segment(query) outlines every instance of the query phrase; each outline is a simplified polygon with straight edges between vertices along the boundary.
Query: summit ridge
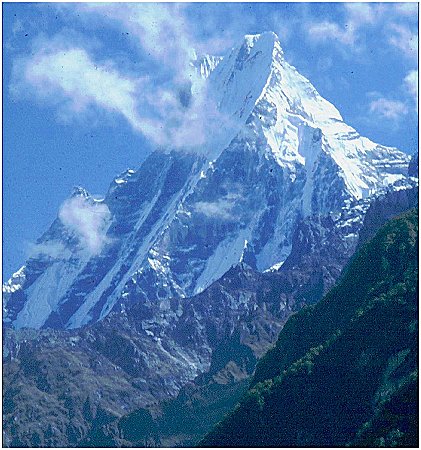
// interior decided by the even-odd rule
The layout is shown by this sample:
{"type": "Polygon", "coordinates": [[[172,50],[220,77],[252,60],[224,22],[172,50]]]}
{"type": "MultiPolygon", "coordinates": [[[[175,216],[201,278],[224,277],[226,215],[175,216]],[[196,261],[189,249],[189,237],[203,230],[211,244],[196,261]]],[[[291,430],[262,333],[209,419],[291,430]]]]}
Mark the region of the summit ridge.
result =
{"type": "MultiPolygon", "coordinates": [[[[312,84],[285,60],[278,37],[272,31],[256,35],[246,35],[242,42],[221,58],[205,57],[200,64],[200,72],[205,81],[209,104],[215,105],[217,114],[210,116],[208,139],[197,152],[153,152],[137,171],[128,170],[112,182],[104,199],[94,201],[97,211],[102,211],[107,222],[100,252],[86,257],[81,251],[81,238],[58,217],[37,243],[40,251],[29,258],[25,266],[4,287],[4,317],[7,324],[16,328],[31,327],[76,328],[103,318],[112,311],[137,302],[161,302],[173,297],[189,297],[204,290],[240,261],[261,272],[281,266],[291,252],[293,236],[301,219],[324,216],[337,217],[357,202],[366,202],[395,185],[406,187],[409,157],[397,149],[373,143],[344,122],[338,110],[318,93],[312,84]]],[[[346,237],[349,246],[356,245],[366,206],[355,219],[356,224],[346,237]]]]}

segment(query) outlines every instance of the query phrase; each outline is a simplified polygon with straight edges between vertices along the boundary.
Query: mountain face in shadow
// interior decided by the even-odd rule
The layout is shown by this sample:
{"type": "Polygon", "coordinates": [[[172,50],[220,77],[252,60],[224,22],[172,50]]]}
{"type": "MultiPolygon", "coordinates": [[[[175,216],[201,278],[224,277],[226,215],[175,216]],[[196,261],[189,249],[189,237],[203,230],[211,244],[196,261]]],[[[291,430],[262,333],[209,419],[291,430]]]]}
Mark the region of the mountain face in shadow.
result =
{"type": "Polygon", "coordinates": [[[201,441],[202,446],[232,447],[357,446],[418,446],[418,210],[412,210],[386,224],[371,240],[360,248],[338,283],[316,306],[306,308],[291,317],[281,332],[276,345],[259,363],[249,390],[234,410],[201,441]]]}

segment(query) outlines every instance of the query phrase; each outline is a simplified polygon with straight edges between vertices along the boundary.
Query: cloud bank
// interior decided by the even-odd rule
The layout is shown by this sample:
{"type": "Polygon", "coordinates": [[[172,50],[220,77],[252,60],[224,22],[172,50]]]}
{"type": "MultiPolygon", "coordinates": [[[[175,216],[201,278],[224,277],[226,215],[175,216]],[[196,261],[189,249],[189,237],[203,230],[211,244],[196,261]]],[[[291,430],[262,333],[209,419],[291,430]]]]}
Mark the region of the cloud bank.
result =
{"type": "Polygon", "coordinates": [[[415,106],[416,111],[418,111],[418,89],[419,77],[418,70],[411,70],[404,79],[404,83],[406,88],[414,100],[415,106]]]}
{"type": "Polygon", "coordinates": [[[197,202],[193,205],[193,210],[198,213],[210,218],[225,221],[235,221],[239,218],[234,209],[241,204],[244,200],[241,186],[234,183],[229,184],[231,185],[224,185],[223,188],[229,191],[226,194],[218,198],[214,201],[210,202],[203,201],[197,202]]]}
{"type": "Polygon", "coordinates": [[[366,47],[367,42],[366,33],[376,31],[378,37],[401,51],[409,58],[415,60],[417,56],[417,47],[418,41],[417,28],[410,27],[408,21],[417,17],[417,3],[392,3],[388,4],[382,3],[348,3],[341,4],[342,20],[322,19],[316,19],[312,17],[305,17],[302,26],[308,28],[308,37],[316,43],[335,43],[343,46],[352,52],[362,52],[366,47]]]}
{"type": "Polygon", "coordinates": [[[50,240],[45,242],[34,244],[30,243],[28,246],[28,258],[36,258],[42,256],[46,256],[50,258],[61,260],[66,260],[72,257],[72,253],[62,242],[50,240]]]}
{"type": "Polygon", "coordinates": [[[172,71],[176,82],[183,82],[195,75],[189,63],[194,56],[194,40],[189,31],[190,27],[183,12],[185,5],[178,3],[126,3],[123,8],[121,4],[105,3],[83,3],[78,6],[78,10],[86,14],[95,15],[120,29],[124,29],[135,40],[138,47],[146,54],[158,61],[172,71]]]}
{"type": "Polygon", "coordinates": [[[82,196],[75,196],[65,201],[62,205],[59,212],[59,218],[65,227],[75,234],[79,240],[82,251],[87,252],[89,256],[93,256],[98,255],[109,241],[106,235],[108,229],[111,221],[111,214],[107,206],[103,203],[93,201],[82,196]]]}
{"type": "MultiPolygon", "coordinates": [[[[98,113],[102,111],[118,114],[126,120],[135,132],[140,133],[156,146],[169,150],[176,148],[206,153],[205,143],[219,132],[219,123],[230,125],[227,117],[221,116],[216,105],[212,103],[206,90],[206,84],[191,64],[196,49],[201,53],[226,52],[240,34],[263,31],[245,5],[221,5],[222,14],[207,4],[157,3],[80,3],[55,6],[63,16],[69,16],[74,23],[83,24],[84,30],[111,29],[127,36],[137,58],[148,66],[148,76],[143,76],[118,65],[111,60],[98,58],[101,42],[94,49],[88,40],[82,46],[74,37],[67,39],[58,33],[54,36],[40,36],[30,53],[20,57],[15,64],[13,90],[21,94],[27,92],[56,106],[61,117],[71,120],[89,112],[98,113]]],[[[275,8],[268,20],[274,30],[285,40],[296,38],[298,30],[307,42],[314,46],[329,46],[332,53],[337,52],[350,60],[356,55],[369,57],[368,33],[374,34],[384,42],[384,48],[404,56],[410,64],[416,63],[418,38],[416,26],[417,4],[343,3],[320,15],[307,4],[294,5],[294,15],[285,16],[275,8]]],[[[388,103],[373,103],[368,106],[372,112],[383,111],[386,118],[396,116],[399,107],[388,103]]],[[[408,87],[400,93],[414,96],[412,77],[401,81],[408,87]]],[[[324,54],[324,62],[335,59],[324,54]]],[[[16,30],[22,28],[17,21],[16,30]]]]}
{"type": "Polygon", "coordinates": [[[194,206],[194,210],[199,213],[207,217],[221,220],[226,221],[234,221],[235,217],[232,211],[234,205],[233,202],[225,198],[219,199],[213,202],[205,202],[201,201],[196,203],[194,206]]]}
{"type": "Polygon", "coordinates": [[[81,46],[72,46],[66,36],[58,34],[53,37],[38,37],[31,54],[17,59],[14,66],[14,80],[11,89],[15,96],[31,94],[41,100],[55,104],[61,117],[68,121],[80,118],[83,113],[104,111],[116,113],[125,118],[135,132],[141,133],[156,146],[169,150],[176,148],[201,152],[200,147],[215,133],[222,122],[229,122],[220,113],[207,94],[206,83],[191,62],[195,57],[195,47],[200,48],[201,44],[190,35],[188,22],[183,13],[184,6],[180,4],[129,4],[121,5],[101,3],[83,3],[72,7],[73,13],[77,11],[86,17],[90,17],[127,32],[135,43],[142,58],[155,61],[154,70],[148,76],[138,77],[125,73],[110,60],[99,60],[81,46]]]}
{"type": "Polygon", "coordinates": [[[136,111],[136,92],[142,84],[142,80],[131,79],[123,76],[109,63],[97,64],[84,49],[80,48],[42,49],[22,62],[23,81],[32,87],[38,96],[44,98],[51,97],[56,98],[61,97],[65,98],[65,107],[68,113],[80,114],[93,105],[122,114],[134,128],[141,130],[142,122],[136,111]]]}
{"type": "Polygon", "coordinates": [[[370,112],[374,112],[388,119],[396,120],[400,118],[408,113],[408,108],[403,102],[384,98],[380,98],[370,102],[370,112]]]}

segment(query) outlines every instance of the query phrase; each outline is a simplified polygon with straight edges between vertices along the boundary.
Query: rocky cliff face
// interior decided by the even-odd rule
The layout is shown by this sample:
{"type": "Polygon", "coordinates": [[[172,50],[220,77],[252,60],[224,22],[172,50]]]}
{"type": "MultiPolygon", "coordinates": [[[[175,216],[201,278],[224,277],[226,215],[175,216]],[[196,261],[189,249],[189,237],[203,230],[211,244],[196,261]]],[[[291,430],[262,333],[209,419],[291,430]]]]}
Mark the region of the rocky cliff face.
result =
{"type": "MultiPolygon", "coordinates": [[[[362,237],[367,236],[391,214],[414,203],[416,180],[408,176],[408,156],[395,149],[372,143],[345,124],[336,108],[320,96],[311,84],[285,61],[278,39],[273,33],[245,37],[243,42],[221,58],[206,57],[196,64],[205,81],[209,105],[209,128],[204,145],[191,151],[153,152],[138,170],[128,170],[114,180],[103,200],[94,199],[80,187],[64,203],[54,223],[38,241],[33,256],[4,286],[5,359],[4,380],[4,433],[6,446],[72,446],[95,442],[96,432],[110,426],[107,436],[113,438],[113,426],[133,411],[149,419],[139,408],[156,409],[159,403],[175,396],[194,379],[193,393],[212,386],[238,385],[252,375],[257,361],[272,346],[289,315],[305,305],[316,303],[332,287],[362,237]],[[382,196],[387,190],[394,197],[391,205],[382,196]]],[[[122,435],[113,443],[130,442],[130,438],[122,435]]]]}
{"type": "MultiPolygon", "coordinates": [[[[131,413],[141,408],[152,411],[163,410],[163,418],[151,419],[143,439],[152,439],[155,445],[195,444],[212,425],[191,427],[180,431],[172,426],[171,416],[179,417],[186,404],[194,417],[196,408],[215,408],[214,421],[220,420],[229,407],[245,388],[244,382],[252,375],[257,362],[273,344],[288,317],[303,306],[315,303],[331,288],[355,249],[358,234],[364,236],[373,232],[374,223],[363,224],[361,217],[370,203],[366,199],[349,204],[336,216],[306,218],[299,222],[293,235],[291,253],[281,268],[259,273],[244,263],[235,266],[203,292],[187,299],[179,298],[158,301],[144,301],[129,305],[121,304],[119,311],[112,312],[100,322],[72,330],[5,330],[4,373],[4,437],[7,446],[55,446],[136,444],[136,439],[120,433],[115,427],[131,418],[131,413]],[[153,432],[157,422],[163,427],[168,436],[153,432]],[[179,398],[165,407],[161,403],[174,397],[181,391],[179,398]],[[198,397],[193,406],[189,396],[198,397]]],[[[382,198],[387,210],[396,206],[394,191],[382,198]]],[[[365,218],[375,215],[375,211],[366,213],[365,218]]]]}
{"type": "MultiPolygon", "coordinates": [[[[204,144],[190,152],[154,152],[137,171],[129,170],[114,180],[103,200],[95,200],[83,189],[76,190],[72,198],[65,202],[56,221],[38,241],[35,253],[4,287],[4,319],[7,326],[21,327],[71,329],[103,319],[111,312],[139,302],[147,309],[150,303],[157,309],[171,298],[186,298],[203,291],[238,263],[243,262],[257,272],[279,268],[291,253],[294,236],[313,217],[317,217],[311,227],[316,236],[320,227],[336,226],[336,218],[354,202],[364,202],[394,183],[406,184],[409,157],[397,150],[375,144],[344,123],[336,108],[320,96],[311,84],[285,61],[278,38],[272,33],[245,37],[243,42],[221,58],[205,58],[200,69],[205,80],[209,111],[209,128],[204,144]],[[87,216],[95,228],[83,228],[75,219],[81,214],[87,216]]],[[[348,234],[340,245],[349,245],[358,238],[348,234]]],[[[361,221],[365,209],[360,209],[360,217],[355,221],[361,221]]]]}
{"type": "Polygon", "coordinates": [[[279,336],[276,346],[259,362],[249,390],[237,406],[200,444],[205,447],[329,447],[342,446],[383,447],[418,447],[418,244],[418,210],[414,209],[386,223],[374,237],[359,250],[345,271],[339,283],[314,308],[305,308],[289,319],[279,336]]]}

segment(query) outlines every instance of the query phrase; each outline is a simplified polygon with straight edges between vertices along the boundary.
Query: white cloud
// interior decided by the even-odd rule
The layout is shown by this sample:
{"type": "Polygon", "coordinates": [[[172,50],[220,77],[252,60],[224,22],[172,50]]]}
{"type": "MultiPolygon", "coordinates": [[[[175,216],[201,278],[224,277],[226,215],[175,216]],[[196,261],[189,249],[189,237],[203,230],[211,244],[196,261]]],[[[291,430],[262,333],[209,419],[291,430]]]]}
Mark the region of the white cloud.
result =
{"type": "Polygon", "coordinates": [[[379,19],[381,10],[377,6],[367,3],[343,3],[345,17],[343,25],[331,20],[317,21],[313,20],[306,25],[309,37],[320,42],[328,42],[334,40],[342,44],[355,50],[359,50],[361,46],[356,44],[360,37],[360,32],[363,27],[368,25],[372,25],[379,19]]]}
{"type": "Polygon", "coordinates": [[[194,55],[192,44],[193,40],[190,35],[187,21],[183,14],[184,5],[179,3],[126,3],[123,8],[121,4],[105,3],[83,3],[78,6],[82,11],[98,15],[103,19],[116,23],[122,29],[126,30],[130,36],[134,37],[140,46],[150,57],[159,61],[164,65],[171,68],[183,82],[193,74],[188,63],[194,55]]]}
{"type": "Polygon", "coordinates": [[[225,221],[233,221],[237,219],[236,215],[234,213],[234,209],[237,203],[243,200],[243,196],[238,193],[230,193],[212,202],[196,202],[193,207],[195,211],[208,217],[225,221]]]}
{"type": "MultiPolygon", "coordinates": [[[[84,3],[79,5],[83,12],[92,14],[115,25],[119,28],[127,31],[143,54],[156,61],[158,75],[164,75],[165,82],[156,87],[152,79],[137,97],[138,103],[146,111],[145,116],[152,118],[146,133],[143,126],[142,132],[158,146],[170,148],[182,148],[189,151],[203,152],[207,149],[200,148],[224,123],[229,127],[229,121],[219,113],[216,106],[207,95],[206,84],[190,62],[196,55],[196,50],[202,51],[205,46],[215,48],[227,43],[226,35],[215,39],[214,34],[205,43],[194,38],[191,32],[192,26],[185,13],[186,5],[171,3],[141,3],[125,4],[123,9],[119,4],[84,3]],[[188,100],[187,105],[180,101],[180,92],[188,100]]],[[[202,26],[209,27],[205,19],[202,26]]]]}
{"type": "Polygon", "coordinates": [[[232,207],[231,203],[221,199],[217,201],[213,202],[197,202],[194,207],[195,211],[204,215],[207,217],[212,218],[218,219],[226,221],[231,221],[235,219],[231,212],[232,207]]]}
{"type": "Polygon", "coordinates": [[[417,50],[418,38],[417,29],[412,22],[417,19],[417,3],[362,3],[346,2],[342,4],[343,19],[338,21],[331,18],[323,19],[308,17],[302,20],[302,26],[311,40],[315,42],[328,43],[335,42],[341,44],[345,48],[354,52],[361,52],[367,45],[366,33],[370,30],[375,30],[378,37],[395,49],[399,49],[407,57],[413,59],[417,58],[417,50]]]}
{"type": "Polygon", "coordinates": [[[211,54],[217,56],[224,54],[237,43],[246,34],[259,31],[259,26],[257,23],[255,15],[244,10],[244,4],[227,3],[218,4],[206,3],[202,3],[192,4],[186,9],[186,13],[193,10],[199,19],[198,22],[189,21],[189,28],[193,30],[194,40],[194,48],[201,54],[211,54]]]}
{"type": "Polygon", "coordinates": [[[175,4],[127,4],[122,8],[120,4],[79,4],[77,10],[86,16],[99,18],[100,22],[109,21],[133,36],[142,53],[157,61],[156,72],[147,77],[136,77],[123,74],[111,61],[97,61],[91,54],[94,46],[90,43],[91,51],[87,51],[79,39],[78,45],[72,45],[72,41],[78,41],[77,36],[58,35],[50,37],[42,36],[35,40],[33,54],[15,61],[13,82],[10,90],[18,96],[33,95],[56,106],[60,117],[68,121],[99,110],[104,110],[122,115],[136,132],[141,133],[154,144],[165,149],[183,148],[188,151],[204,152],[208,150],[200,147],[220,128],[222,122],[229,126],[229,121],[220,114],[207,95],[204,81],[190,63],[193,56],[195,41],[189,34],[188,25],[182,13],[184,6],[175,4]],[[187,101],[179,100],[183,96],[187,101]]]}
{"type": "Polygon", "coordinates": [[[418,87],[419,77],[418,70],[411,70],[404,79],[404,85],[407,90],[412,97],[415,103],[417,111],[418,109],[418,87]]]}
{"type": "Polygon", "coordinates": [[[329,21],[323,21],[321,22],[315,22],[311,24],[308,29],[308,33],[311,38],[317,41],[330,41],[333,39],[347,45],[351,45],[354,44],[355,38],[354,32],[355,30],[353,26],[348,26],[345,28],[340,27],[337,23],[329,21]]]}
{"type": "Polygon", "coordinates": [[[369,106],[370,112],[378,114],[384,118],[392,120],[396,120],[400,118],[408,113],[408,108],[403,102],[395,100],[391,100],[382,97],[371,101],[369,106]]]}
{"type": "Polygon", "coordinates": [[[418,56],[418,37],[417,33],[412,31],[409,27],[392,23],[389,28],[392,35],[389,39],[389,43],[391,44],[403,52],[404,55],[411,59],[417,60],[418,56]]]}
{"type": "Polygon", "coordinates": [[[79,116],[94,106],[123,115],[132,126],[147,135],[152,125],[150,121],[139,116],[137,109],[137,94],[145,83],[145,79],[136,79],[125,76],[118,72],[110,62],[96,63],[84,49],[80,48],[59,47],[46,45],[28,57],[17,60],[14,66],[14,82],[11,86],[12,93],[16,95],[28,95],[28,86],[34,95],[45,100],[49,100],[61,106],[60,114],[68,116],[79,116]]]}
{"type": "Polygon", "coordinates": [[[61,207],[59,213],[59,218],[65,227],[74,232],[80,242],[81,250],[87,252],[89,256],[93,256],[99,254],[103,248],[109,241],[106,235],[111,219],[111,214],[107,206],[103,203],[97,202],[83,196],[75,196],[65,201],[61,207]]]}
{"type": "MultiPolygon", "coordinates": [[[[89,42],[76,42],[73,35],[70,40],[43,36],[30,56],[23,58],[14,65],[20,81],[20,93],[29,91],[56,105],[60,115],[69,118],[80,117],[82,113],[103,110],[114,112],[123,116],[137,132],[141,133],[156,145],[167,149],[178,148],[200,152],[207,152],[203,145],[211,137],[217,135],[222,122],[228,129],[233,125],[218,113],[216,105],[212,104],[206,91],[206,85],[189,64],[195,49],[225,50],[231,43],[234,34],[242,30],[243,22],[250,28],[255,28],[254,19],[249,19],[252,15],[244,14],[233,23],[235,8],[227,10],[227,24],[221,32],[220,16],[208,15],[204,6],[200,40],[194,36],[194,29],[187,13],[189,6],[178,3],[82,3],[59,6],[65,14],[76,13],[85,24],[95,28],[112,26],[119,30],[124,30],[136,45],[142,60],[154,60],[154,69],[148,78],[125,74],[110,61],[99,60],[93,56],[98,49],[89,42]],[[184,104],[180,101],[180,93],[190,100],[184,104]]],[[[351,54],[348,49],[355,51],[364,46],[363,32],[366,26],[378,25],[389,16],[384,12],[400,9],[377,4],[361,3],[346,3],[340,6],[344,15],[342,22],[335,22],[330,14],[327,20],[316,19],[305,4],[298,9],[300,17],[288,21],[279,14],[275,14],[273,20],[274,28],[281,28],[284,39],[294,36],[294,28],[302,26],[314,41],[330,43],[336,41],[345,54],[351,54]]],[[[394,24],[392,39],[395,47],[407,37],[404,26],[394,24]]],[[[393,16],[406,17],[410,8],[403,8],[393,16]]],[[[326,59],[318,63],[323,67],[332,64],[326,59]]],[[[19,83],[14,83],[15,92],[19,83]]]]}
{"type": "Polygon", "coordinates": [[[369,3],[352,3],[348,2],[343,4],[349,21],[355,24],[361,25],[375,22],[377,18],[378,9],[373,5],[369,3]]]}
{"type": "Polygon", "coordinates": [[[109,62],[96,62],[83,48],[53,47],[47,45],[28,57],[16,61],[14,69],[15,77],[11,90],[15,95],[28,95],[28,90],[38,98],[52,102],[58,106],[60,116],[68,119],[77,118],[94,107],[121,114],[128,121],[135,131],[140,132],[155,144],[172,148],[197,146],[204,143],[208,133],[212,132],[211,124],[222,118],[207,97],[203,80],[197,80],[193,86],[187,85],[172,89],[156,88],[151,80],[146,78],[133,78],[123,75],[109,62]],[[181,88],[191,93],[191,101],[187,108],[180,103],[179,94],[181,88]]]}
{"type": "Polygon", "coordinates": [[[412,18],[416,21],[417,20],[418,12],[418,2],[405,2],[401,3],[394,3],[394,7],[395,7],[397,13],[412,18]]]}
{"type": "Polygon", "coordinates": [[[36,244],[28,244],[28,257],[33,258],[41,256],[47,256],[54,259],[62,259],[66,260],[70,258],[72,254],[70,250],[66,248],[62,242],[52,240],[36,244]]]}

